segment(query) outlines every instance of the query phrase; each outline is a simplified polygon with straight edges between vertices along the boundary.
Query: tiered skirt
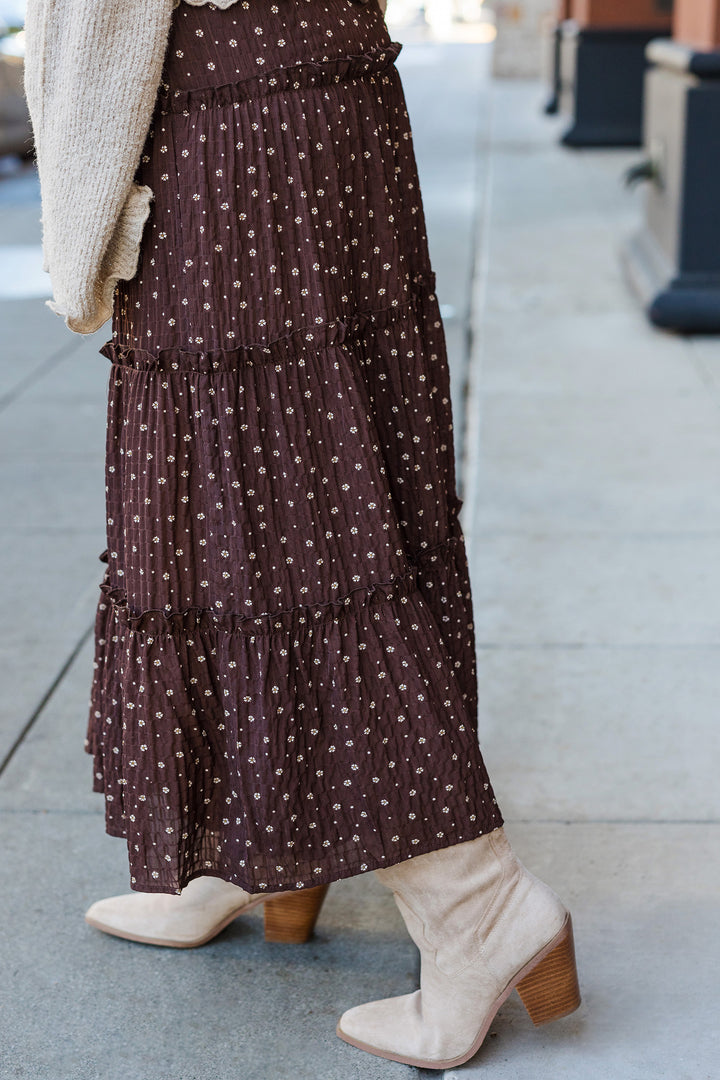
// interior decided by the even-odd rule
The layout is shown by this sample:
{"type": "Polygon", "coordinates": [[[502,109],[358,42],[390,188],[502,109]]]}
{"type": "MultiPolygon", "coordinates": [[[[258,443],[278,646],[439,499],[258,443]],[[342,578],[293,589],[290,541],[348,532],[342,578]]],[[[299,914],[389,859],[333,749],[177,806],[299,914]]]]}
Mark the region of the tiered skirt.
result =
{"type": "Polygon", "coordinates": [[[107,545],[95,627],[95,657],[86,746],[94,761],[94,790],[105,793],[106,831],[127,840],[131,886],[140,891],[176,892],[199,874],[216,875],[254,892],[302,888],[350,876],[475,837],[503,824],[478,745],[476,658],[467,556],[458,514],[448,365],[405,98],[395,60],[402,46],[391,40],[375,0],[244,0],[225,9],[181,3],[174,13],[160,93],[136,179],[155,193],[134,279],[117,284],[111,339],[100,350],[110,363],[106,457],[107,545]]]}

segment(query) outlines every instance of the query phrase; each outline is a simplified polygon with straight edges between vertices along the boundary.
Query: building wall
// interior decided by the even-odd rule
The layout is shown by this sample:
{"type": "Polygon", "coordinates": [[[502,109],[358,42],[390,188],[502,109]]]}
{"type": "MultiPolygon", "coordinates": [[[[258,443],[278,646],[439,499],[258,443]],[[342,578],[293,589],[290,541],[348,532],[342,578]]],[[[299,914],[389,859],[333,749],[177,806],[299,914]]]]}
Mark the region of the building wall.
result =
{"type": "MultiPolygon", "coordinates": [[[[669,26],[672,13],[672,3],[668,0],[572,0],[571,9],[571,16],[582,26],[610,28],[628,28],[641,27],[665,29],[669,26]]],[[[704,0],[690,0],[695,4],[704,0]]]]}
{"type": "Polygon", "coordinates": [[[716,0],[677,0],[674,16],[674,39],[699,49],[714,49],[720,47],[720,3],[716,0]]]}

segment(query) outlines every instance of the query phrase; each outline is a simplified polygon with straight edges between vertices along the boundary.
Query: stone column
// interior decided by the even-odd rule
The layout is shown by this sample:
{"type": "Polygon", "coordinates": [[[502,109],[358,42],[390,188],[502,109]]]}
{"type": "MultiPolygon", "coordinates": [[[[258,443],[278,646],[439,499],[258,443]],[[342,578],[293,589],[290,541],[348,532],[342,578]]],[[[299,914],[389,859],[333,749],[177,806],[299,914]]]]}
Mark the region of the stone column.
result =
{"type": "Polygon", "coordinates": [[[552,20],[555,10],[555,0],[493,0],[487,5],[494,10],[497,27],[497,35],[493,55],[493,75],[503,77],[539,78],[543,69],[543,39],[548,20],[552,20]]]}

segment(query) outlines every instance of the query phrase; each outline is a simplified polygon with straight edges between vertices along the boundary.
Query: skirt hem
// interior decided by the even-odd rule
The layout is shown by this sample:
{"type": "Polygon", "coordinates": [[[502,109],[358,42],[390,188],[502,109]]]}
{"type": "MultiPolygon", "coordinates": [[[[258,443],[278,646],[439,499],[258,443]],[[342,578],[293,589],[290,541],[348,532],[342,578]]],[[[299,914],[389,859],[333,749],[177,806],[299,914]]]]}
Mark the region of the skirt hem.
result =
{"type": "MultiPolygon", "coordinates": [[[[270,887],[260,890],[265,893],[289,892],[328,884],[401,863],[436,850],[443,850],[457,844],[467,842],[500,828],[505,824],[498,808],[495,815],[482,822],[481,826],[470,835],[465,835],[454,833],[419,843],[412,848],[397,852],[397,856],[389,859],[369,858],[359,859],[342,868],[336,864],[305,880],[298,880],[292,883],[275,883],[270,887]]],[[[131,873],[130,886],[133,891],[152,893],[179,893],[195,878],[203,876],[220,878],[255,894],[256,885],[252,878],[225,873],[217,868],[199,868],[180,876],[178,888],[144,882],[140,883],[131,873]]],[[[106,835],[120,839],[127,839],[124,833],[111,827],[106,827],[106,835]]]]}

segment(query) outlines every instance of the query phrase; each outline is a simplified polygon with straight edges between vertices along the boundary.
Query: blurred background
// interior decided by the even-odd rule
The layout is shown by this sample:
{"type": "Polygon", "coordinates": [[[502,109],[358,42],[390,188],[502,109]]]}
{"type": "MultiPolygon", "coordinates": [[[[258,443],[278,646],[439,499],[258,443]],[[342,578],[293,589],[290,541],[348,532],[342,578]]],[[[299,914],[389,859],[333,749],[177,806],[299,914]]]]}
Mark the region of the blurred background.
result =
{"type": "Polygon", "coordinates": [[[413,0],[388,0],[386,11],[386,20],[390,29],[403,34],[403,40],[410,40],[415,35],[424,40],[443,41],[460,41],[485,44],[494,40],[496,35],[494,13],[491,7],[486,6],[483,0],[429,0],[425,4],[413,0]]]}
{"type": "MultiPolygon", "coordinates": [[[[720,83],[720,0],[388,0],[387,18],[406,95],[450,361],[457,472],[473,587],[480,694],[479,736],[511,840],[529,867],[554,886],[572,908],[584,1005],[566,1020],[534,1031],[517,1000],[507,1001],[476,1059],[448,1076],[496,1080],[709,1080],[718,1074],[717,972],[720,968],[720,785],[720,83]]],[[[74,336],[46,306],[50,279],[41,270],[39,189],[22,90],[24,5],[0,0],[0,541],[3,567],[0,627],[0,822],[4,863],[0,1040],[3,1076],[60,1080],[266,1080],[412,1078],[420,1072],[389,1061],[362,1059],[332,1035],[338,1007],[415,987],[416,955],[389,899],[368,875],[333,886],[314,940],[302,953],[269,952],[252,917],[188,956],[88,934],[81,914],[94,899],[128,889],[124,845],[104,835],[102,798],[91,791],[91,761],[83,751],[104,529],[104,438],[108,366],[99,354],[111,324],[89,337],[74,336]]]]}

